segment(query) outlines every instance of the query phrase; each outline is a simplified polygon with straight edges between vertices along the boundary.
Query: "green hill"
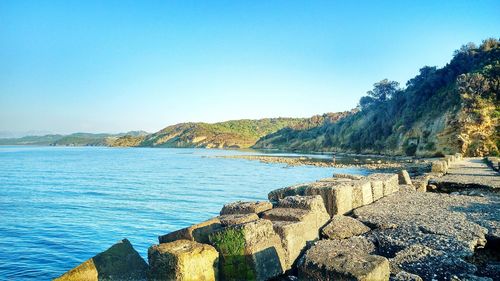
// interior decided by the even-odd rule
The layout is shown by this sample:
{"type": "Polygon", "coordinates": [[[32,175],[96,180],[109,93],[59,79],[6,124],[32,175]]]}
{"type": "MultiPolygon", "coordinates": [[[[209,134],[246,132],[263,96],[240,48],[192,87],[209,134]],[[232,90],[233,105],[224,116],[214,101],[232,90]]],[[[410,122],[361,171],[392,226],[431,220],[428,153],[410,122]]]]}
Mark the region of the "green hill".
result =
{"type": "MultiPolygon", "coordinates": [[[[147,136],[135,145],[139,146],[172,147],[192,147],[215,148],[247,148],[252,146],[262,137],[279,130],[285,128],[306,129],[316,127],[326,118],[334,119],[341,114],[332,113],[310,118],[271,118],[255,120],[235,120],[211,124],[205,123],[183,123],[167,127],[156,133],[147,136]]],[[[140,139],[127,138],[130,143],[136,142],[140,139]]]]}
{"type": "Polygon", "coordinates": [[[420,69],[420,74],[408,81],[405,88],[400,88],[397,82],[384,80],[374,84],[374,89],[360,100],[359,111],[335,123],[326,123],[314,128],[303,130],[285,128],[262,138],[253,146],[257,148],[271,148],[301,151],[340,151],[362,153],[374,153],[398,155],[435,155],[459,152],[472,156],[480,156],[490,154],[498,154],[499,143],[499,123],[500,111],[499,106],[500,84],[500,42],[496,39],[487,39],[479,46],[470,43],[455,52],[453,59],[441,69],[426,66],[420,69]]]}

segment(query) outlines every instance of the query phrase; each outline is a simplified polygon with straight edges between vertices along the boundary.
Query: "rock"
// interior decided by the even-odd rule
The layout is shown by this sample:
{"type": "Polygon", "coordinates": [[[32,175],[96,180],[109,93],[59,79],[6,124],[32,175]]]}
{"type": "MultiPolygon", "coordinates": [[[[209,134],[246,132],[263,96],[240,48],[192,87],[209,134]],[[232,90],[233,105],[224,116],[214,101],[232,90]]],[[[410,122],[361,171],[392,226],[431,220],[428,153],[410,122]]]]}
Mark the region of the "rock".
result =
{"type": "Polygon", "coordinates": [[[218,217],[222,226],[226,226],[231,225],[240,224],[257,220],[259,217],[254,213],[250,213],[248,214],[238,214],[222,215],[218,217]]]}
{"type": "Polygon", "coordinates": [[[248,202],[237,201],[227,204],[225,204],[220,212],[220,215],[235,214],[243,214],[254,213],[259,214],[272,208],[272,204],[271,203],[266,201],[248,202]]]}
{"type": "MultiPolygon", "coordinates": [[[[426,266],[404,267],[400,269],[420,276],[425,280],[431,280],[433,276],[425,277],[438,263],[457,265],[456,267],[449,266],[458,277],[464,274],[472,274],[469,269],[473,267],[469,258],[475,254],[476,249],[484,247],[486,243],[486,236],[490,239],[499,233],[500,227],[500,214],[498,210],[500,199],[497,194],[491,194],[485,193],[485,197],[454,195],[440,193],[400,192],[395,196],[386,197],[374,203],[354,210],[353,215],[359,220],[373,229],[364,235],[369,240],[377,242],[378,252],[383,255],[389,257],[404,253],[403,251],[414,245],[419,245],[428,249],[429,257],[423,257],[404,263],[409,265],[418,263],[427,264],[426,266]]],[[[446,266],[437,267],[444,271],[446,266]]],[[[410,253],[404,258],[414,255],[410,253]]]]}
{"type": "Polygon", "coordinates": [[[372,190],[372,197],[374,202],[384,197],[384,189],[382,180],[370,179],[370,182],[372,190]]]}
{"type": "Polygon", "coordinates": [[[396,270],[403,270],[409,272],[416,273],[425,280],[450,280],[453,274],[472,274],[476,271],[476,267],[455,256],[446,253],[442,251],[437,251],[419,244],[415,244],[397,253],[395,257],[390,260],[391,266],[396,270]]]}
{"type": "Polygon", "coordinates": [[[412,183],[409,173],[405,170],[401,170],[398,174],[398,178],[399,184],[411,185],[412,183]]]}
{"type": "Polygon", "coordinates": [[[335,178],[341,178],[355,180],[360,180],[364,178],[363,176],[357,175],[346,174],[338,173],[334,173],[333,176],[335,178]]]}
{"type": "Polygon", "coordinates": [[[286,266],[285,254],[281,244],[280,237],[274,232],[272,222],[264,219],[260,219],[255,221],[236,225],[232,225],[218,231],[210,235],[210,243],[220,252],[220,275],[222,280],[266,280],[277,276],[283,273],[286,266]]]}
{"type": "Polygon", "coordinates": [[[217,276],[219,253],[212,246],[188,240],[178,240],[170,243],[164,243],[150,247],[148,251],[148,258],[150,266],[149,276],[149,280],[216,280],[217,276]]]}
{"type": "Polygon", "coordinates": [[[317,182],[348,182],[352,181],[352,179],[344,178],[339,178],[333,177],[331,178],[323,178],[316,181],[317,182]]]}
{"type": "Polygon", "coordinates": [[[303,196],[320,195],[322,198],[326,209],[331,216],[335,214],[344,214],[352,210],[352,187],[355,181],[351,181],[339,180],[340,181],[317,182],[302,184],[275,190],[269,193],[268,198],[275,202],[286,197],[296,195],[303,196]]]}
{"type": "Polygon", "coordinates": [[[378,182],[382,182],[383,190],[383,196],[387,196],[399,190],[398,176],[397,174],[375,173],[370,175],[369,174],[368,178],[372,183],[372,188],[373,186],[373,182],[375,182],[379,185],[381,184],[378,182]]]}
{"type": "Polygon", "coordinates": [[[54,280],[58,281],[73,280],[121,280],[146,280],[148,265],[134,249],[131,244],[127,239],[124,239],[115,244],[105,251],[84,262],[78,266],[70,270],[54,280]]]}
{"type": "Polygon", "coordinates": [[[353,236],[357,236],[365,233],[371,230],[365,225],[361,222],[351,217],[340,215],[334,215],[330,221],[321,231],[323,236],[329,239],[342,239],[349,238],[353,236]]]}
{"type": "Polygon", "coordinates": [[[352,184],[344,182],[339,182],[332,185],[314,185],[306,190],[306,195],[320,195],[322,198],[325,206],[330,216],[337,214],[344,214],[350,212],[352,209],[352,184]]]}
{"type": "Polygon", "coordinates": [[[421,192],[425,192],[427,191],[427,187],[429,180],[429,176],[427,175],[422,175],[414,178],[413,183],[413,184],[415,187],[416,191],[421,192]]]}
{"type": "Polygon", "coordinates": [[[309,210],[323,213],[327,213],[326,212],[325,206],[321,196],[315,195],[311,196],[289,196],[282,199],[277,202],[276,207],[281,208],[293,208],[305,210],[309,210]]]}
{"type": "Polygon", "coordinates": [[[361,237],[353,237],[349,239],[339,240],[323,240],[319,241],[307,251],[298,264],[298,274],[299,280],[389,280],[390,269],[388,260],[380,256],[370,254],[375,248],[372,243],[361,237]]]}
{"type": "Polygon", "coordinates": [[[393,281],[423,281],[423,279],[419,276],[418,275],[409,273],[405,271],[400,271],[400,272],[395,275],[396,276],[391,276],[390,280],[393,281]]]}
{"type": "Polygon", "coordinates": [[[413,185],[400,185],[400,191],[405,192],[416,192],[416,187],[413,185]]]}
{"type": "Polygon", "coordinates": [[[367,180],[360,180],[352,183],[352,207],[353,209],[366,205],[371,204],[373,201],[373,196],[372,192],[371,183],[367,180]]]}
{"type": "Polygon", "coordinates": [[[440,161],[436,161],[432,162],[431,171],[434,173],[446,173],[447,171],[447,165],[446,161],[438,160],[440,161]]]}
{"type": "Polygon", "coordinates": [[[444,159],[447,163],[448,167],[454,162],[456,161],[455,155],[445,155],[444,159]]]}
{"type": "Polygon", "coordinates": [[[208,237],[212,233],[219,230],[223,227],[221,223],[219,218],[216,217],[198,224],[193,225],[170,233],[162,236],[158,237],[160,243],[166,243],[184,239],[194,241],[201,243],[208,243],[209,241],[208,237]]]}
{"type": "Polygon", "coordinates": [[[325,208],[321,196],[290,196],[283,199],[279,200],[274,209],[264,212],[262,216],[265,219],[270,219],[273,223],[273,227],[276,233],[280,236],[283,248],[285,252],[286,264],[286,269],[290,269],[295,262],[297,258],[306,246],[307,242],[315,240],[319,238],[319,229],[328,221],[330,217],[325,208]]]}

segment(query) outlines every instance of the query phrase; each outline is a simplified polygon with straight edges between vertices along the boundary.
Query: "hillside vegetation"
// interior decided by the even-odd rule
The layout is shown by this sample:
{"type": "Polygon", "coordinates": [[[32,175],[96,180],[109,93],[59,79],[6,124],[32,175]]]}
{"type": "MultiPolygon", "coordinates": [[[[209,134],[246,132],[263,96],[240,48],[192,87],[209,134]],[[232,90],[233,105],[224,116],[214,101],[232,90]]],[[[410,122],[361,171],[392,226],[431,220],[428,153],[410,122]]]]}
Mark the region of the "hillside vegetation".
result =
{"type": "Polygon", "coordinates": [[[479,46],[470,43],[457,50],[449,63],[442,68],[425,66],[420,71],[419,75],[409,80],[404,88],[400,88],[398,83],[386,79],[374,84],[374,89],[359,101],[359,111],[337,122],[330,123],[326,122],[320,126],[308,129],[294,129],[286,128],[262,138],[256,143],[255,148],[273,148],[304,151],[340,151],[362,153],[374,153],[398,155],[416,155],[427,156],[459,152],[471,156],[480,156],[490,154],[498,154],[499,141],[500,48],[499,39],[487,39],[479,46]]]}
{"type": "Polygon", "coordinates": [[[247,148],[252,146],[262,137],[284,128],[305,129],[315,128],[327,119],[336,119],[344,113],[331,113],[309,118],[270,118],[255,120],[235,120],[211,124],[207,123],[183,123],[169,126],[156,133],[148,135],[143,138],[138,138],[124,137],[117,139],[116,145],[120,142],[125,143],[127,142],[133,146],[170,147],[192,147],[215,148],[247,148]]]}

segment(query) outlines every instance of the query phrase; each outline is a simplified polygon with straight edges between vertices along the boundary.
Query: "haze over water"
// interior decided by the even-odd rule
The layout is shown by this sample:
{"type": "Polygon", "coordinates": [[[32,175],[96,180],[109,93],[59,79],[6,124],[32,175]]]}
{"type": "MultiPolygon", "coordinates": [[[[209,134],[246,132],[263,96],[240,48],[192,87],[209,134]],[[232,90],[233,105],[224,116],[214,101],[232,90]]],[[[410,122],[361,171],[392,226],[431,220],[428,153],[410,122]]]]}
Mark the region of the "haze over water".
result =
{"type": "MultiPolygon", "coordinates": [[[[209,218],[218,214],[223,204],[237,200],[265,200],[269,191],[281,187],[331,176],[334,169],[305,166],[288,168],[279,164],[266,164],[250,160],[216,158],[211,156],[240,154],[248,152],[198,149],[173,149],[135,148],[131,149],[94,147],[28,147],[6,146],[0,149],[0,279],[22,279],[45,280],[56,277],[110,246],[122,238],[128,238],[140,254],[146,259],[148,246],[157,242],[157,236],[209,218]]],[[[363,170],[335,169],[343,172],[356,173],[367,173],[363,170]]]]}

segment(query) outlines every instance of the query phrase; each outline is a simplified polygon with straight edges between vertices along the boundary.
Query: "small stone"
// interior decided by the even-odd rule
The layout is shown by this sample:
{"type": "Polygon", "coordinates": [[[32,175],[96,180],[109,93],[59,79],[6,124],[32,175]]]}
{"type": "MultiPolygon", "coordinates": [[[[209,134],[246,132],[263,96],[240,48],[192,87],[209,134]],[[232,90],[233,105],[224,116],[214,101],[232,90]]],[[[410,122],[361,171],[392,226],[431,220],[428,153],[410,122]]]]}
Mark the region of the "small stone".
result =
{"type": "Polygon", "coordinates": [[[216,280],[219,254],[212,246],[188,240],[179,240],[169,243],[164,243],[150,247],[148,251],[148,258],[150,266],[149,276],[149,280],[216,280]]]}
{"type": "Polygon", "coordinates": [[[329,239],[343,239],[351,237],[360,235],[370,231],[370,228],[365,225],[361,222],[351,217],[340,215],[334,215],[330,221],[321,231],[323,236],[329,239]]]}
{"type": "Polygon", "coordinates": [[[419,276],[415,274],[409,273],[405,271],[401,271],[394,276],[389,279],[392,281],[423,281],[423,279],[419,276]]]}

